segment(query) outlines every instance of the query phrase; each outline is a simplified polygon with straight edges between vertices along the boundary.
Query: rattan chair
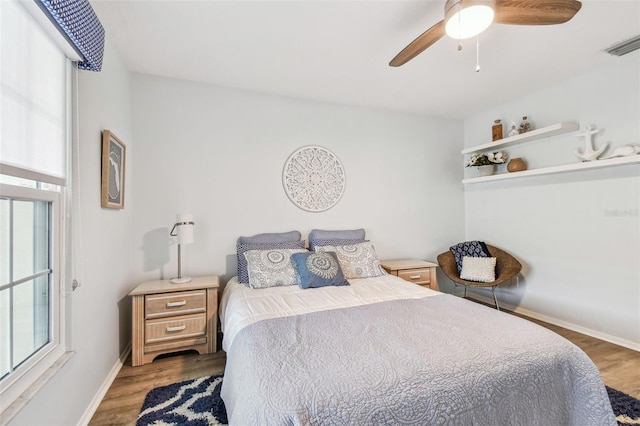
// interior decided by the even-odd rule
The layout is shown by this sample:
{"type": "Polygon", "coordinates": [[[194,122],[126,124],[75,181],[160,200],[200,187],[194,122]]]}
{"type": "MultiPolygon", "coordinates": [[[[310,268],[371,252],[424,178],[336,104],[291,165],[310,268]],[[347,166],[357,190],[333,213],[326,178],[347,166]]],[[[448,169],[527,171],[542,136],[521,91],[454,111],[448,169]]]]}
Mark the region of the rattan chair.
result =
{"type": "Polygon", "coordinates": [[[496,277],[495,281],[489,282],[477,282],[464,280],[460,278],[454,256],[452,252],[448,251],[438,255],[437,260],[442,272],[453,282],[456,287],[459,284],[464,286],[464,296],[466,299],[467,287],[484,288],[490,288],[492,293],[496,309],[500,310],[497,298],[495,292],[496,287],[510,280],[520,272],[522,268],[521,263],[510,254],[496,247],[486,244],[491,256],[496,258],[496,277]]]}

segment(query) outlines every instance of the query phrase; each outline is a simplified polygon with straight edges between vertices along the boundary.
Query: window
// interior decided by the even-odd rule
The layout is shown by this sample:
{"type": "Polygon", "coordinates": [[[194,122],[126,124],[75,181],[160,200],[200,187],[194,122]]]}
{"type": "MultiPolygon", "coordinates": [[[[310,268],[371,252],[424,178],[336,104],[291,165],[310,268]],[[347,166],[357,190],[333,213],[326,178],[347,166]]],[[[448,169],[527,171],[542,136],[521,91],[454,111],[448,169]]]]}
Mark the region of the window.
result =
{"type": "Polygon", "coordinates": [[[4,410],[52,367],[65,352],[63,279],[64,273],[65,186],[67,181],[70,110],[71,65],[69,60],[20,2],[2,0],[0,4],[0,370],[0,410],[4,410]]]}
{"type": "Polygon", "coordinates": [[[0,202],[0,226],[4,231],[0,236],[0,242],[3,254],[0,269],[3,275],[0,284],[0,310],[3,314],[0,320],[0,327],[3,331],[0,343],[0,377],[5,377],[49,342],[51,334],[49,329],[50,321],[49,315],[50,285],[52,281],[52,271],[50,263],[51,250],[49,246],[51,225],[50,220],[52,203],[41,200],[25,200],[1,197],[0,202]]]}
{"type": "MultiPolygon", "coordinates": [[[[61,263],[59,256],[61,247],[60,230],[61,213],[60,192],[42,189],[40,184],[33,182],[34,188],[12,185],[0,184],[0,373],[3,396],[5,391],[12,395],[18,390],[22,392],[30,380],[18,383],[20,378],[27,377],[37,364],[46,358],[58,358],[62,353],[65,346],[60,344],[62,334],[60,317],[56,314],[61,313],[60,298],[61,263]]],[[[38,368],[31,373],[39,377],[38,368]]]]}

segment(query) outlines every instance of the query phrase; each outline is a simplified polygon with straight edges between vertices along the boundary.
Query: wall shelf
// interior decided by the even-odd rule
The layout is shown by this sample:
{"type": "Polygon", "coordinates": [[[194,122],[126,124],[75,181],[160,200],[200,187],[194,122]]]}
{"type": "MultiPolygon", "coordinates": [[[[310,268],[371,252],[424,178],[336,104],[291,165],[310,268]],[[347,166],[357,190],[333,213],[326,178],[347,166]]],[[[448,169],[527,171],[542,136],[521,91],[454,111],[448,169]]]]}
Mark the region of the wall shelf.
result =
{"type": "Polygon", "coordinates": [[[603,160],[598,160],[587,162],[574,163],[563,165],[527,170],[519,172],[505,173],[483,177],[469,178],[461,180],[463,184],[469,184],[493,181],[549,174],[555,174],[583,170],[615,166],[635,163],[640,164],[640,155],[633,155],[635,156],[622,157],[603,160]]]}
{"type": "Polygon", "coordinates": [[[522,143],[545,138],[575,131],[579,129],[579,124],[572,122],[562,122],[556,124],[513,136],[504,138],[498,141],[488,143],[464,149],[460,152],[463,154],[468,154],[482,151],[493,150],[522,143]]]}

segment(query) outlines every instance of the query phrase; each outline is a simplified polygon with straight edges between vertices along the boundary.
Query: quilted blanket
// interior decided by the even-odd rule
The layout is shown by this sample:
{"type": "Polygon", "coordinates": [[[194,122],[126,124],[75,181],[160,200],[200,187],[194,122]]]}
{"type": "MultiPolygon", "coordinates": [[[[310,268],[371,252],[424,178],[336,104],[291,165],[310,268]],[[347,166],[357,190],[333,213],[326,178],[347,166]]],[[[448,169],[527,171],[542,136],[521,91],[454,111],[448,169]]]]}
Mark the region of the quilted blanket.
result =
{"type": "Polygon", "coordinates": [[[221,395],[226,405],[230,424],[307,425],[405,425],[457,424],[462,425],[616,425],[604,385],[598,371],[586,354],[570,342],[550,331],[525,320],[448,295],[421,299],[390,301],[355,307],[259,321],[244,328],[239,332],[230,348],[221,395]]]}

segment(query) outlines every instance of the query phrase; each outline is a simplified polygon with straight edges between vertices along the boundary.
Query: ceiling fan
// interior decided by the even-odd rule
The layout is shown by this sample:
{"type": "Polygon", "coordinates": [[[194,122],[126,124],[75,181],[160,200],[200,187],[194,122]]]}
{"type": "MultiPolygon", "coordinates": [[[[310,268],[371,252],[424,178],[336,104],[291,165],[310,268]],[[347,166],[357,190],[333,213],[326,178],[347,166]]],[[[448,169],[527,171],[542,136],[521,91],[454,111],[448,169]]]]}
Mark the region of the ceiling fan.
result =
{"type": "Polygon", "coordinates": [[[444,9],[444,19],[434,25],[414,40],[392,59],[389,65],[393,67],[401,66],[428,48],[446,34],[455,39],[463,39],[475,36],[483,31],[493,22],[501,24],[520,25],[550,25],[564,23],[572,19],[582,6],[581,2],[576,0],[447,0],[444,9]]]}

